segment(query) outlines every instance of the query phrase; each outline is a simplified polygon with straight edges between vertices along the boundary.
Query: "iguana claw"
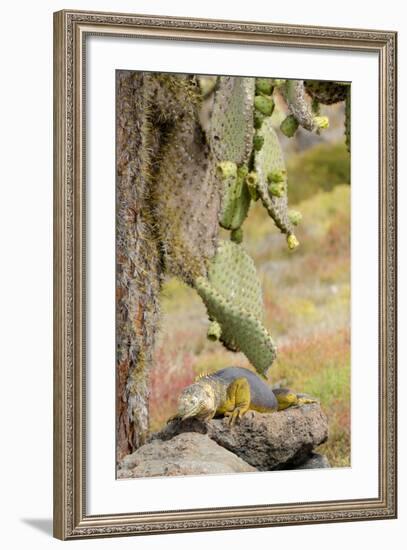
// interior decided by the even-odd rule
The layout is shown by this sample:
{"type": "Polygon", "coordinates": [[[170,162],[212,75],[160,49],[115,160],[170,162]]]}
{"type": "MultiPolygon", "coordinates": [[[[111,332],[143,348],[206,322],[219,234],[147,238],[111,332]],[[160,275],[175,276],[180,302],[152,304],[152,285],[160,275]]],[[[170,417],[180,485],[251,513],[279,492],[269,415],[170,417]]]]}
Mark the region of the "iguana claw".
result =
{"type": "Polygon", "coordinates": [[[228,423],[231,427],[235,425],[235,424],[239,419],[239,422],[241,418],[239,413],[240,413],[239,409],[235,409],[234,411],[230,412],[226,412],[224,413],[224,417],[228,419],[228,423]]]}

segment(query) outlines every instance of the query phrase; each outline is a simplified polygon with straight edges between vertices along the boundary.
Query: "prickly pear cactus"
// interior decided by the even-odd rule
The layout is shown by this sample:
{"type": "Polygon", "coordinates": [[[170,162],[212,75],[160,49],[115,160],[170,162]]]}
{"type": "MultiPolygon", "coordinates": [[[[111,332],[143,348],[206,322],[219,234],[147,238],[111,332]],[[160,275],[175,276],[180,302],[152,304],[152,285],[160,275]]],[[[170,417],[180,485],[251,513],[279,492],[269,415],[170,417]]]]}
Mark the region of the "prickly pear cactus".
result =
{"type": "Polygon", "coordinates": [[[304,82],[305,89],[308,94],[319,103],[329,105],[337,103],[345,100],[347,95],[347,90],[350,85],[329,81],[322,81],[308,80],[304,82]]]}
{"type": "Polygon", "coordinates": [[[351,87],[349,83],[326,81],[304,81],[305,90],[311,97],[316,104],[330,105],[345,101],[345,140],[348,152],[350,152],[350,112],[351,102],[350,97],[351,87]]]}
{"type": "Polygon", "coordinates": [[[309,131],[318,131],[327,128],[329,123],[328,118],[315,115],[305,97],[305,91],[304,82],[300,80],[286,80],[282,87],[283,94],[285,98],[291,114],[302,127],[309,131]]]}
{"type": "Polygon", "coordinates": [[[351,89],[349,85],[347,88],[347,93],[345,103],[345,139],[348,152],[350,152],[351,148],[351,89]]]}
{"type": "Polygon", "coordinates": [[[222,194],[219,222],[222,227],[234,231],[239,229],[248,214],[251,197],[245,181],[248,170],[247,164],[251,156],[254,130],[253,121],[253,104],[255,95],[255,84],[253,78],[230,77],[220,77],[218,87],[214,97],[214,101],[209,131],[207,133],[210,148],[218,163],[217,174],[221,184],[222,194]]]}
{"type": "Polygon", "coordinates": [[[219,217],[219,222],[222,227],[226,229],[233,230],[239,229],[246,218],[249,210],[251,198],[245,179],[248,173],[247,166],[237,167],[235,163],[227,161],[218,164],[218,177],[223,181],[223,190],[222,205],[219,217]]]}
{"type": "Polygon", "coordinates": [[[219,162],[228,161],[233,162],[239,166],[247,162],[251,153],[254,128],[253,123],[253,107],[255,87],[254,78],[232,77],[224,76],[219,79],[218,89],[215,94],[208,140],[211,151],[219,162]]]}
{"type": "Polygon", "coordinates": [[[310,131],[314,129],[313,115],[305,98],[305,91],[303,82],[298,80],[288,80],[284,83],[283,92],[285,97],[290,111],[301,126],[310,131]]]}
{"type": "MultiPolygon", "coordinates": [[[[159,319],[159,294],[162,281],[166,274],[176,275],[196,289],[206,305],[211,322],[207,337],[220,340],[228,349],[243,352],[260,374],[265,374],[275,358],[276,350],[273,340],[263,324],[263,306],[261,289],[254,264],[241,245],[243,237],[242,225],[249,212],[251,201],[260,200],[279,229],[286,236],[290,250],[299,245],[293,230],[302,216],[297,212],[287,210],[287,175],[280,145],[271,121],[275,106],[274,95],[282,92],[290,112],[281,125],[282,132],[291,138],[300,125],[308,130],[318,132],[329,124],[326,118],[319,116],[318,103],[334,103],[343,93],[340,82],[330,87],[307,83],[307,91],[313,98],[313,105],[306,96],[303,81],[289,81],[266,78],[220,77],[118,71],[117,116],[117,356],[118,360],[117,411],[117,437],[119,454],[133,451],[145,440],[148,430],[148,374],[152,364],[152,352],[159,319]],[[231,231],[231,241],[219,241],[219,226],[231,231]]],[[[346,86],[346,142],[350,148],[350,86],[346,86]]]]}
{"type": "Polygon", "coordinates": [[[264,206],[280,231],[287,235],[287,241],[290,248],[294,248],[299,244],[294,234],[294,228],[289,216],[287,194],[287,173],[281,147],[277,135],[272,126],[271,120],[267,119],[263,123],[261,127],[258,131],[259,135],[264,139],[263,145],[260,151],[255,152],[255,169],[258,177],[257,184],[258,193],[264,206]]]}
{"type": "Polygon", "coordinates": [[[158,156],[159,161],[158,168],[154,177],[153,198],[153,205],[165,268],[167,272],[180,277],[189,284],[199,275],[205,275],[207,262],[215,252],[218,229],[218,219],[220,204],[219,185],[216,174],[216,163],[197,118],[197,111],[201,105],[194,95],[191,82],[186,80],[176,81],[178,77],[167,76],[158,82],[154,82],[154,86],[159,85],[161,94],[167,97],[166,102],[170,104],[176,103],[182,107],[182,116],[173,116],[169,128],[163,138],[163,144],[158,156]]]}
{"type": "Polygon", "coordinates": [[[195,288],[207,307],[209,317],[212,322],[209,329],[209,337],[213,338],[218,336],[221,342],[229,349],[233,351],[242,351],[260,374],[264,376],[276,356],[276,347],[269,333],[262,323],[263,315],[263,309],[262,291],[253,260],[248,256],[243,247],[230,241],[220,241],[216,254],[210,264],[207,278],[201,276],[195,280],[195,288]]]}

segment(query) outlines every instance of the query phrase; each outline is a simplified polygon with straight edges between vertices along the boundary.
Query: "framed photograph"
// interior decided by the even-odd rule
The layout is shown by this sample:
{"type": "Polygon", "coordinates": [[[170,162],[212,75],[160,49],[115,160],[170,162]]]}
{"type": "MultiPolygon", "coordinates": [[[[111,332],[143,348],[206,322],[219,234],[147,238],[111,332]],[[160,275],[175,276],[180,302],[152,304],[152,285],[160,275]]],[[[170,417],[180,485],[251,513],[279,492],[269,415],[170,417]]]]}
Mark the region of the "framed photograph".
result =
{"type": "Polygon", "coordinates": [[[63,10],[54,15],[54,537],[65,539],[396,518],[396,33],[389,31],[316,27],[63,10]]]}

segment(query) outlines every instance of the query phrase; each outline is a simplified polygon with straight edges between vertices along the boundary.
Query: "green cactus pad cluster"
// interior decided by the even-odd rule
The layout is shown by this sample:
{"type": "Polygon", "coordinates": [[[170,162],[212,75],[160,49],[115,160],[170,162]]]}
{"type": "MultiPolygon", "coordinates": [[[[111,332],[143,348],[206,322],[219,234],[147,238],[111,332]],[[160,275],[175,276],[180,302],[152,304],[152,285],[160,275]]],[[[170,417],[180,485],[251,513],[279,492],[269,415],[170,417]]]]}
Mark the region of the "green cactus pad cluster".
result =
{"type": "Polygon", "coordinates": [[[337,103],[345,100],[347,95],[347,89],[349,86],[345,84],[341,84],[337,82],[327,81],[308,80],[304,82],[305,89],[309,95],[319,103],[329,105],[337,103]]]}
{"type": "MultiPolygon", "coordinates": [[[[274,86],[271,79],[263,78],[257,78],[255,88],[256,94],[254,98],[254,107],[253,120],[255,130],[260,129],[265,119],[273,114],[275,106],[274,100],[272,96],[274,90],[274,86]]],[[[253,143],[254,150],[260,150],[262,146],[263,140],[256,131],[253,143]]]]}
{"type": "MultiPolygon", "coordinates": [[[[277,135],[272,126],[270,119],[266,119],[258,133],[264,137],[264,143],[262,149],[255,153],[254,159],[255,169],[258,177],[257,186],[258,193],[263,204],[279,229],[288,236],[294,233],[293,226],[288,213],[287,188],[286,168],[281,147],[277,135]],[[274,193],[274,185],[276,189],[274,193]]],[[[290,243],[294,243],[292,238],[290,243]]]]}
{"type": "Polygon", "coordinates": [[[240,166],[248,161],[251,153],[254,130],[253,125],[253,106],[255,90],[255,83],[253,78],[229,77],[220,77],[214,99],[208,138],[210,149],[218,161],[231,161],[240,166]]]}
{"type": "Polygon", "coordinates": [[[228,241],[220,241],[216,254],[210,263],[207,277],[198,277],[195,281],[195,287],[205,304],[211,321],[209,336],[212,340],[220,332],[219,339],[227,348],[233,351],[242,351],[260,374],[264,375],[276,356],[276,347],[270,335],[262,322],[264,310],[261,287],[253,260],[247,254],[241,245],[228,241]]]}

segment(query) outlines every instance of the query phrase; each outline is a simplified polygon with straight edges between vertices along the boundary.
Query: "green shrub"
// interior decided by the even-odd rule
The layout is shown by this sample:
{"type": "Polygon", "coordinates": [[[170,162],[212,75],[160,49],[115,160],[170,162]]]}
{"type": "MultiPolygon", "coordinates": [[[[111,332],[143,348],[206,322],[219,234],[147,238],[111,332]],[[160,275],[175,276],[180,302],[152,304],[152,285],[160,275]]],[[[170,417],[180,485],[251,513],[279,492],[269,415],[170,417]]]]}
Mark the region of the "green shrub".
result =
{"type": "Polygon", "coordinates": [[[331,144],[326,143],[316,146],[300,154],[296,154],[288,160],[287,166],[289,178],[288,193],[289,203],[292,205],[310,197],[320,190],[329,191],[339,184],[350,183],[350,156],[344,143],[337,143],[331,144]]]}

